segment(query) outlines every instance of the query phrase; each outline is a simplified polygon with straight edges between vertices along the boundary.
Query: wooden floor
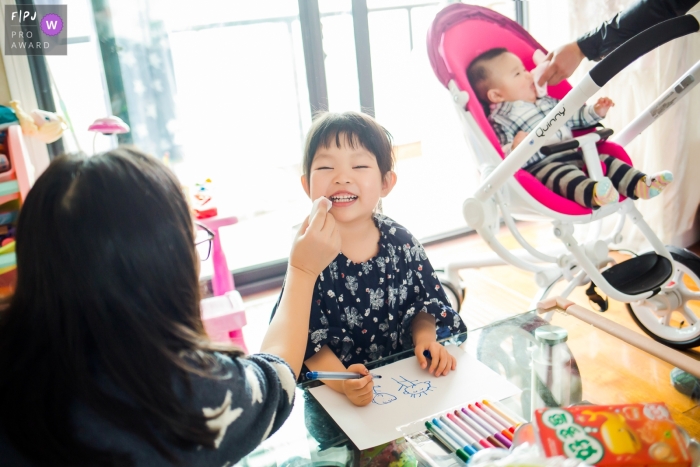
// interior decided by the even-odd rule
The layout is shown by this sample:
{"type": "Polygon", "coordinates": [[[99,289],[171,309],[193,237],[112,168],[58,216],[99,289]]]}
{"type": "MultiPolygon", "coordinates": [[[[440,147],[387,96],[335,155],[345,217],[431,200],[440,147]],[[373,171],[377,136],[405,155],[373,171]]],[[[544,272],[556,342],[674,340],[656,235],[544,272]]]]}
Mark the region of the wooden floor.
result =
{"type": "MultiPolygon", "coordinates": [[[[627,401],[642,402],[664,401],[669,407],[675,420],[695,438],[700,440],[700,403],[675,391],[670,383],[669,376],[672,366],[620,342],[601,331],[571,317],[555,316],[554,323],[566,327],[570,334],[570,346],[581,371],[585,399],[597,404],[613,404],[627,401]]],[[[467,293],[460,313],[470,329],[528,310],[537,290],[532,274],[508,265],[466,270],[460,272],[467,286],[467,293]]],[[[245,298],[249,325],[244,330],[247,343],[251,352],[257,351],[268,322],[271,310],[279,294],[278,290],[245,298]]],[[[452,261],[491,251],[487,244],[476,235],[466,237],[426,248],[432,264],[437,267],[452,261]]],[[[605,317],[643,334],[630,317],[624,304],[612,301],[605,317]]],[[[550,229],[527,224],[522,230],[525,237],[535,245],[543,245],[554,240],[550,229]]],[[[580,287],[571,294],[569,299],[585,307],[589,307],[584,288],[580,287]]],[[[513,250],[520,247],[505,231],[498,235],[507,247],[513,250]]],[[[700,361],[700,346],[686,353],[700,361]]],[[[615,252],[618,260],[625,259],[624,255],[615,252]]],[[[560,286],[554,289],[554,295],[564,287],[560,286]]]]}

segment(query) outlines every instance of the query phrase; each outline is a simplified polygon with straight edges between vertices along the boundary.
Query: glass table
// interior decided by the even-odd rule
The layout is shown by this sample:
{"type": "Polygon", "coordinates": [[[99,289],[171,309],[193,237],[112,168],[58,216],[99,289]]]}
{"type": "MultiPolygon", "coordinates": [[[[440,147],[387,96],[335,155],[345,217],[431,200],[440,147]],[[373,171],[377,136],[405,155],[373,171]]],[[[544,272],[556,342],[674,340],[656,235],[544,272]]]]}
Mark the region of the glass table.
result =
{"type": "MultiPolygon", "coordinates": [[[[500,402],[526,420],[530,420],[532,392],[532,354],[539,345],[533,336],[537,328],[550,324],[562,327],[568,331],[567,347],[572,356],[568,400],[572,404],[586,402],[597,404],[613,404],[662,401],[666,403],[675,421],[696,439],[700,439],[700,407],[698,403],[674,390],[669,379],[671,365],[569,315],[558,309],[549,323],[534,311],[526,312],[445,340],[443,345],[458,345],[523,391],[500,402]]],[[[297,386],[295,406],[290,416],[281,429],[238,463],[239,467],[363,466],[388,464],[375,461],[382,448],[358,451],[332,419],[307,390],[323,383],[312,381],[297,386]]],[[[413,351],[409,350],[366,365],[370,369],[413,356],[413,351]]],[[[389,447],[396,459],[409,445],[398,440],[389,447]]]]}

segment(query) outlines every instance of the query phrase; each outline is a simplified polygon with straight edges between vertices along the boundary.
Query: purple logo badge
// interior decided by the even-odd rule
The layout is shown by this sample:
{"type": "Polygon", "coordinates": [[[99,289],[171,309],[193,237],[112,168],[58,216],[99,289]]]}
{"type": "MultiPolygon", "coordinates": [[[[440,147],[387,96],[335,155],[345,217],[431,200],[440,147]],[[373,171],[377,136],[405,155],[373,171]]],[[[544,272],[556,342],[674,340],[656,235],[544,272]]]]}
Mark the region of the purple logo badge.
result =
{"type": "Polygon", "coordinates": [[[40,26],[43,33],[50,36],[54,36],[59,34],[63,29],[63,22],[62,18],[58,15],[54,13],[49,13],[42,18],[40,22],[40,26]]]}
{"type": "Polygon", "coordinates": [[[52,5],[4,5],[4,32],[0,32],[0,35],[4,35],[4,47],[6,55],[67,55],[67,39],[69,26],[67,5],[53,4],[54,1],[64,1],[62,0],[52,0],[52,5]]]}

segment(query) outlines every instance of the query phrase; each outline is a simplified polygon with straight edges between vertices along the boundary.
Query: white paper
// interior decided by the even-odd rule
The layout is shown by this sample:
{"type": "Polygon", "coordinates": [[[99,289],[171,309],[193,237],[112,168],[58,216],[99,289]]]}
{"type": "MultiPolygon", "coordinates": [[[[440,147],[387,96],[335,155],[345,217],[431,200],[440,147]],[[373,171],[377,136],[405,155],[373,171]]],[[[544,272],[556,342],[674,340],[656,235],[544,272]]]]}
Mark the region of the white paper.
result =
{"type": "Polygon", "coordinates": [[[381,375],[382,379],[374,379],[375,396],[372,403],[364,407],[356,407],[343,395],[325,386],[312,388],[308,391],[313,395],[360,450],[367,449],[403,437],[397,429],[416,421],[444,413],[460,405],[483,399],[500,400],[518,393],[519,389],[457,346],[451,345],[445,347],[457,360],[457,369],[446,376],[436,377],[420,367],[415,356],[372,370],[373,374],[381,375]]]}

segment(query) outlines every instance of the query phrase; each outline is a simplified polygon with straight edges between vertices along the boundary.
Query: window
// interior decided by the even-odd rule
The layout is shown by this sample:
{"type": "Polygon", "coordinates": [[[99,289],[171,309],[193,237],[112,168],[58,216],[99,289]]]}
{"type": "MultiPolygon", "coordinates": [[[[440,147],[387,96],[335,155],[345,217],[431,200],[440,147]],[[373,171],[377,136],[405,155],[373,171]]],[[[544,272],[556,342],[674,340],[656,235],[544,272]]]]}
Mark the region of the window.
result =
{"type": "Polygon", "coordinates": [[[211,178],[219,212],[238,216],[239,224],[222,230],[222,241],[230,263],[241,267],[286,257],[293,225],[303,218],[308,203],[299,183],[299,162],[305,133],[311,121],[297,4],[286,0],[271,2],[208,2],[206,8],[192,8],[192,3],[182,1],[127,0],[111,4],[110,10],[97,10],[94,15],[99,29],[104,32],[101,41],[113,42],[117,52],[111,56],[107,72],[120,78],[122,89],[110,89],[113,110],[121,110],[132,129],[130,136],[136,145],[169,162],[182,182],[189,187],[211,178]]]}
{"type": "MultiPolygon", "coordinates": [[[[95,119],[112,113],[109,107],[109,97],[106,87],[102,62],[90,6],[89,0],[73,0],[69,6],[71,18],[68,41],[68,53],[64,56],[49,55],[45,57],[53,89],[53,96],[56,109],[65,115],[70,127],[63,138],[64,149],[68,152],[82,151],[88,153],[105,150],[113,146],[115,141],[110,137],[94,135],[86,131],[88,127],[95,119]]],[[[37,4],[45,3],[37,0],[37,4]]]]}
{"type": "MultiPolygon", "coordinates": [[[[434,17],[443,5],[436,2],[427,2],[388,0],[367,0],[374,98],[376,117],[395,137],[398,182],[393,192],[384,202],[384,212],[408,228],[418,238],[434,237],[447,232],[462,231],[466,228],[461,207],[464,200],[472,194],[479,180],[470,147],[466,144],[450,94],[437,80],[428,61],[426,49],[426,35],[434,17]]],[[[497,2],[467,2],[484,4],[514,19],[515,11],[512,1],[497,2]]]]}
{"type": "MultiPolygon", "coordinates": [[[[86,132],[92,120],[114,113],[131,125],[131,132],[118,137],[120,143],[132,143],[169,163],[185,186],[211,179],[219,212],[239,217],[238,224],[221,230],[222,243],[232,270],[286,259],[295,228],[308,212],[310,204],[300,185],[300,165],[305,134],[309,127],[316,97],[328,103],[330,111],[361,110],[360,89],[369,89],[376,117],[394,136],[397,149],[399,183],[384,205],[384,211],[412,230],[419,239],[465,228],[460,205],[478,182],[450,97],[433,75],[425,51],[425,34],[441,4],[435,1],[395,0],[366,0],[371,69],[371,76],[358,78],[358,64],[366,55],[366,42],[358,41],[357,6],[364,6],[361,0],[270,0],[266,2],[237,2],[213,0],[200,8],[182,0],[123,0],[119,2],[76,0],[69,4],[72,20],[68,57],[46,57],[57,103],[72,124],[73,134],[64,136],[67,149],[91,152],[113,148],[118,139],[86,132]],[[322,58],[313,66],[303,52],[309,44],[319,46],[322,58]],[[318,35],[302,30],[300,18],[317,18],[318,35]],[[316,73],[307,81],[308,66],[316,73]]],[[[513,18],[516,11],[511,1],[479,2],[513,18]]],[[[211,275],[211,265],[203,264],[202,275],[211,275]]]]}
{"type": "Polygon", "coordinates": [[[328,98],[329,112],[341,112],[350,110],[361,111],[359,95],[359,90],[354,31],[352,5],[350,0],[319,0],[319,8],[322,31],[325,72],[328,91],[328,98]]]}

